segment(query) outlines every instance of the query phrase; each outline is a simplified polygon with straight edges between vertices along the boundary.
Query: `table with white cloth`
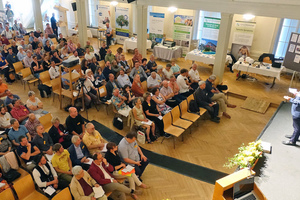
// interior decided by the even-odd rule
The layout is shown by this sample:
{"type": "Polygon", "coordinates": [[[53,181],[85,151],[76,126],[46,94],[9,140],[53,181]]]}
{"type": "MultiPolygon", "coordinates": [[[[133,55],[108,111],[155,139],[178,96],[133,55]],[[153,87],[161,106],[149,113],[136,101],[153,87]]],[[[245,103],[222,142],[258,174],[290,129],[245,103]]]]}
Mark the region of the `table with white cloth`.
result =
{"type": "MultiPolygon", "coordinates": [[[[135,38],[128,38],[126,39],[125,40],[123,45],[123,49],[126,54],[127,50],[128,49],[135,50],[133,49],[137,48],[137,39],[135,38]]],[[[149,40],[147,40],[147,44],[146,47],[147,49],[151,49],[152,42],[149,40]]]]}
{"type": "Polygon", "coordinates": [[[162,45],[155,45],[153,51],[154,56],[161,59],[170,61],[170,60],[182,57],[182,50],[181,46],[177,46],[171,47],[170,48],[162,45]]]}
{"type": "MultiPolygon", "coordinates": [[[[76,34],[77,35],[78,34],[78,30],[72,29],[68,29],[68,32],[69,36],[73,36],[71,35],[76,34]]],[[[91,30],[87,29],[87,37],[89,38],[93,38],[93,36],[91,30]]]]}
{"type": "MultiPolygon", "coordinates": [[[[207,64],[215,65],[214,64],[215,58],[215,54],[205,54],[200,51],[197,49],[194,50],[186,54],[185,60],[189,60],[201,62],[207,64]]],[[[226,59],[225,63],[229,62],[227,63],[231,64],[232,63],[232,59],[231,56],[227,55],[226,54],[226,59]]]]}
{"type": "Polygon", "coordinates": [[[273,77],[273,82],[271,86],[271,88],[274,86],[275,82],[276,79],[280,80],[281,71],[283,70],[283,67],[279,68],[275,68],[271,66],[271,64],[264,63],[259,65],[255,64],[249,65],[251,64],[246,63],[237,61],[233,66],[232,70],[233,69],[234,71],[234,69],[239,71],[238,76],[236,80],[237,80],[241,77],[240,72],[242,71],[244,72],[257,74],[265,76],[273,77]]]}

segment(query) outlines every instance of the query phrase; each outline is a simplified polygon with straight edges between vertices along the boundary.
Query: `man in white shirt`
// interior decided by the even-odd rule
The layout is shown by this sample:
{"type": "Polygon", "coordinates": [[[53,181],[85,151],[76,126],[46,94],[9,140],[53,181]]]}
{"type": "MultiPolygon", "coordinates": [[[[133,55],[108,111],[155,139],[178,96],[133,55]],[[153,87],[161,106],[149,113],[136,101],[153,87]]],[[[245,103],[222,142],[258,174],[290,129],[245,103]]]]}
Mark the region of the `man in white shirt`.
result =
{"type": "Polygon", "coordinates": [[[89,106],[92,100],[93,100],[94,104],[100,105],[99,104],[101,103],[99,99],[98,100],[97,90],[94,86],[90,79],[86,77],[86,80],[84,81],[84,85],[83,89],[85,97],[84,95],[85,106],[89,106]]]}
{"type": "Polygon", "coordinates": [[[51,60],[51,66],[49,70],[50,78],[53,79],[54,79],[60,76],[59,69],[58,65],[57,67],[55,61],[51,60]]]}
{"type": "MultiPolygon", "coordinates": [[[[9,112],[6,112],[6,111],[5,107],[1,107],[0,110],[0,127],[6,129],[10,128],[11,126],[10,120],[12,119],[12,118],[9,112]]],[[[7,132],[8,134],[8,131],[7,132]]]]}
{"type": "Polygon", "coordinates": [[[68,187],[69,183],[66,181],[62,179],[58,179],[58,176],[51,163],[49,162],[47,162],[46,158],[41,154],[40,154],[35,157],[35,161],[37,164],[32,173],[34,179],[36,184],[41,188],[46,188],[47,186],[51,186],[55,189],[63,189],[67,187],[68,187]]]}
{"type": "Polygon", "coordinates": [[[49,40],[51,46],[53,43],[50,38],[49,38],[47,33],[45,33],[44,36],[43,41],[42,39],[43,46],[46,46],[46,41],[49,40]]]}
{"type": "Polygon", "coordinates": [[[188,81],[188,77],[187,79],[188,74],[188,70],[186,69],[182,69],[180,70],[180,74],[177,78],[177,83],[179,87],[179,93],[184,96],[187,97],[191,94],[193,93],[193,91],[191,87],[190,88],[190,83],[188,81]]]}
{"type": "Polygon", "coordinates": [[[122,89],[125,85],[129,85],[131,88],[132,84],[133,83],[131,83],[129,78],[127,74],[126,75],[123,69],[120,70],[120,74],[117,78],[117,82],[118,81],[120,87],[121,85],[122,89]]]}
{"type": "Polygon", "coordinates": [[[188,74],[189,74],[191,82],[191,85],[190,86],[195,90],[199,87],[198,84],[198,83],[201,79],[199,73],[197,69],[197,64],[195,63],[193,64],[192,65],[192,66],[188,74]]]}
{"type": "Polygon", "coordinates": [[[27,67],[31,68],[31,63],[33,62],[32,53],[30,50],[27,50],[26,54],[28,55],[23,59],[24,66],[27,67]]]}
{"type": "Polygon", "coordinates": [[[5,30],[2,31],[1,35],[4,35],[8,40],[13,38],[13,34],[11,30],[10,31],[8,26],[5,26],[5,30]]]}
{"type": "Polygon", "coordinates": [[[157,87],[158,89],[161,86],[162,82],[161,78],[160,76],[155,73],[157,72],[151,72],[151,77],[150,75],[147,79],[147,88],[150,89],[157,87]]]}
{"type": "Polygon", "coordinates": [[[76,51],[74,51],[72,56],[71,56],[67,59],[72,60],[78,59],[79,60],[79,64],[81,64],[81,61],[78,55],[78,52],[76,51]]]}

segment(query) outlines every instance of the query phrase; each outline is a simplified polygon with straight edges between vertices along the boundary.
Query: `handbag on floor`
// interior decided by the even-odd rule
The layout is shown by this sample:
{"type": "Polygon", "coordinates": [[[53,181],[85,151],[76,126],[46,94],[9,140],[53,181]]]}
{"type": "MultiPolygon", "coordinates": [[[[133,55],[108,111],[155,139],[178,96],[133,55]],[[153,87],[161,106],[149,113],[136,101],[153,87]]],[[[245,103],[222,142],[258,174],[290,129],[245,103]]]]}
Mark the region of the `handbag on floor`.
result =
{"type": "Polygon", "coordinates": [[[145,144],[146,136],[145,138],[145,133],[141,131],[138,131],[137,134],[137,141],[142,144],[145,144]]]}
{"type": "Polygon", "coordinates": [[[113,126],[120,130],[124,129],[123,128],[123,123],[122,119],[118,117],[114,117],[113,122],[113,126]]]}

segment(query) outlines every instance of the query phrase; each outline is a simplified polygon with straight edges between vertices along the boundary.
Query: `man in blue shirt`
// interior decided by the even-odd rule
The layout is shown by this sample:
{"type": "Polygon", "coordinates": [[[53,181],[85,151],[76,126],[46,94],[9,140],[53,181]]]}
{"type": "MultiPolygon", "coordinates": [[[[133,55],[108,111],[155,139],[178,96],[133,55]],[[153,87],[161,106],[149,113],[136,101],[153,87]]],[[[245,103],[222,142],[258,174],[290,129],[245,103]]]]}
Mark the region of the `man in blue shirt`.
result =
{"type": "Polygon", "coordinates": [[[17,149],[17,154],[23,159],[26,164],[26,168],[30,171],[32,171],[35,166],[36,166],[34,162],[32,162],[36,155],[40,154],[40,150],[35,146],[29,142],[25,136],[19,136],[20,144],[17,149]]]}
{"type": "Polygon", "coordinates": [[[293,119],[293,123],[294,131],[292,135],[286,135],[285,137],[289,138],[290,140],[281,142],[284,143],[282,144],[296,146],[296,142],[298,141],[300,134],[300,95],[299,91],[295,93],[295,98],[290,97],[288,96],[284,96],[284,98],[292,103],[291,112],[293,119]]]}
{"type": "Polygon", "coordinates": [[[31,136],[28,131],[24,125],[19,125],[19,124],[18,120],[13,118],[10,122],[12,126],[11,130],[8,132],[8,136],[9,138],[12,142],[14,146],[20,146],[20,142],[19,140],[20,136],[24,136],[25,138],[27,135],[28,140],[31,141],[31,136]]]}

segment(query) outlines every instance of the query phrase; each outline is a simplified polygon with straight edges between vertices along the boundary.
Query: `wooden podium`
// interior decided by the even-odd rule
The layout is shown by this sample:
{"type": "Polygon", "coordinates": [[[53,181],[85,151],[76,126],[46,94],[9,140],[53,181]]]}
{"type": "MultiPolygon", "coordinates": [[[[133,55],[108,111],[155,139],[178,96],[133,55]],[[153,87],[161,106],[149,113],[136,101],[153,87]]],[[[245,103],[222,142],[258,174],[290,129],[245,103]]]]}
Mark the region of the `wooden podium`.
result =
{"type": "MultiPolygon", "coordinates": [[[[246,179],[249,175],[250,177],[250,173],[249,169],[243,169],[227,176],[216,181],[213,196],[213,200],[233,200],[233,188],[234,184],[244,179],[246,179]]],[[[259,199],[260,200],[267,200],[267,199],[262,193],[255,183],[254,184],[254,192],[259,199]]],[[[255,172],[251,170],[251,175],[255,175],[255,172]]]]}

